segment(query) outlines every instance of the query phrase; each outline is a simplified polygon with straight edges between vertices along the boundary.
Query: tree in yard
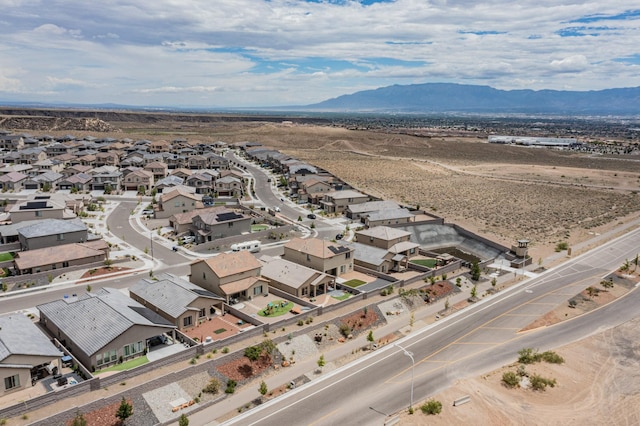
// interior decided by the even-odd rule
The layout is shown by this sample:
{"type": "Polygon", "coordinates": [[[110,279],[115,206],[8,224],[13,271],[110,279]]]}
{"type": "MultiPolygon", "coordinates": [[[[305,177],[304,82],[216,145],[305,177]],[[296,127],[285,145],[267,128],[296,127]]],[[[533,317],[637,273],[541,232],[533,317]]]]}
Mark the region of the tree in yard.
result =
{"type": "Polygon", "coordinates": [[[448,310],[450,306],[449,298],[448,297],[445,301],[445,305],[444,306],[445,310],[448,310]]]}
{"type": "Polygon", "coordinates": [[[606,280],[602,280],[600,284],[606,289],[609,289],[613,287],[614,285],[612,278],[610,278],[606,280]]]}
{"type": "Polygon", "coordinates": [[[597,289],[591,286],[589,286],[586,290],[590,298],[591,297],[592,297],[598,293],[597,289]]]}
{"type": "Polygon", "coordinates": [[[472,298],[475,298],[477,295],[477,287],[475,284],[472,288],[470,293],[472,298]]]}
{"type": "Polygon", "coordinates": [[[363,316],[365,319],[368,313],[368,308],[366,305],[363,309],[363,316]]]}
{"type": "Polygon", "coordinates": [[[441,413],[442,409],[442,404],[440,401],[434,400],[433,399],[426,402],[420,407],[422,412],[425,414],[431,415],[435,415],[441,413]]]}
{"type": "Polygon", "coordinates": [[[92,288],[91,285],[87,285],[86,287],[86,291],[89,292],[91,292],[92,288]]]}
{"type": "Polygon", "coordinates": [[[139,185],[138,188],[137,193],[140,195],[144,195],[146,193],[146,189],[144,185],[139,185]]]}
{"type": "Polygon", "coordinates": [[[368,341],[372,344],[373,344],[375,340],[373,335],[373,331],[371,330],[370,330],[367,336],[367,341],[368,341]]]}
{"type": "Polygon", "coordinates": [[[497,283],[497,280],[494,276],[491,281],[491,282],[492,287],[496,288],[495,287],[497,283]]]}
{"type": "Polygon", "coordinates": [[[260,384],[259,389],[259,393],[263,396],[267,394],[268,390],[268,389],[267,385],[265,381],[262,381],[260,384]]]}
{"type": "Polygon", "coordinates": [[[431,285],[435,284],[436,280],[435,276],[430,276],[429,279],[431,285]]]}
{"type": "Polygon", "coordinates": [[[87,420],[85,419],[83,414],[78,410],[77,409],[76,414],[71,424],[71,426],[87,426],[87,420]]]}
{"type": "Polygon", "coordinates": [[[442,279],[444,282],[447,278],[447,275],[448,274],[444,273],[442,275],[442,279]]]}
{"type": "Polygon", "coordinates": [[[462,279],[459,277],[457,277],[456,280],[456,285],[457,287],[461,287],[461,283],[462,279]]]}
{"type": "Polygon", "coordinates": [[[326,362],[324,356],[325,355],[321,355],[319,359],[317,360],[317,364],[320,369],[321,369],[325,366],[326,362]]]}
{"type": "Polygon", "coordinates": [[[117,411],[116,412],[115,416],[124,424],[125,420],[131,416],[132,416],[133,412],[133,406],[129,403],[128,403],[124,397],[123,397],[117,411]]]}
{"type": "Polygon", "coordinates": [[[183,413],[179,418],[178,423],[179,426],[188,426],[189,424],[189,420],[187,416],[183,413]]]}
{"type": "Polygon", "coordinates": [[[480,279],[481,274],[481,270],[479,266],[478,262],[474,262],[470,271],[471,276],[472,280],[477,281],[480,279]]]}
{"type": "Polygon", "coordinates": [[[245,349],[244,354],[247,358],[252,361],[256,361],[260,356],[263,350],[261,346],[250,346],[245,349]]]}

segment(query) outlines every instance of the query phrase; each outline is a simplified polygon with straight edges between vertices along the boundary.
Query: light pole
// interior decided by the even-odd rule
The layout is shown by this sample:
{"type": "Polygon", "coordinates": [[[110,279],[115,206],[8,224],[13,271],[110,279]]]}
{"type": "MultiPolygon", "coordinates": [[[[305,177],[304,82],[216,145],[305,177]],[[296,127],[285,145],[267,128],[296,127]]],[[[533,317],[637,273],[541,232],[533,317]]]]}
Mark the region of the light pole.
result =
{"type": "Polygon", "coordinates": [[[150,233],[150,250],[152,261],[152,262],[154,261],[153,244],[153,230],[151,230],[150,233]]]}
{"type": "Polygon", "coordinates": [[[408,356],[411,360],[412,364],[411,387],[410,402],[409,410],[412,411],[413,401],[414,379],[414,371],[415,363],[413,355],[413,353],[407,350],[398,344],[397,343],[394,345],[401,349],[404,353],[404,355],[408,356]]]}

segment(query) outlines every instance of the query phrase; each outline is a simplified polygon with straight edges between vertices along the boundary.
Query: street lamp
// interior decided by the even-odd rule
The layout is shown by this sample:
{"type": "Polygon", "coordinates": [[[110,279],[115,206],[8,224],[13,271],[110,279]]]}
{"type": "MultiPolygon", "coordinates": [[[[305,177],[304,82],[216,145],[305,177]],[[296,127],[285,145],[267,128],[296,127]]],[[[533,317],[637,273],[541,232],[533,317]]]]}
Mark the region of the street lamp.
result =
{"type": "Polygon", "coordinates": [[[407,350],[398,344],[397,343],[394,345],[401,349],[404,353],[404,355],[408,356],[411,360],[412,364],[411,387],[410,405],[409,408],[410,412],[412,410],[413,402],[414,379],[414,371],[415,363],[413,355],[413,353],[407,350]]]}
{"type": "Polygon", "coordinates": [[[150,250],[152,261],[152,262],[154,261],[153,244],[153,230],[151,230],[150,233],[150,250]]]}

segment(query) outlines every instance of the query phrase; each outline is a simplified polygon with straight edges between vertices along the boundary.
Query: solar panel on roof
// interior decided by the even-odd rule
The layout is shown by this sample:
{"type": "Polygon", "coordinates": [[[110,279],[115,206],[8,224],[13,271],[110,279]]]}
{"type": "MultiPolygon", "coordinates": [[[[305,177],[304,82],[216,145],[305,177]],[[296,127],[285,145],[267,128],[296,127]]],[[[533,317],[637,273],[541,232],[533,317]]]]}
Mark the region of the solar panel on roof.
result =
{"type": "Polygon", "coordinates": [[[216,220],[219,222],[229,221],[232,220],[242,218],[242,216],[234,212],[230,212],[226,213],[223,213],[216,215],[216,220]]]}
{"type": "Polygon", "coordinates": [[[349,248],[342,246],[330,246],[327,248],[335,254],[338,254],[349,251],[349,248]]]}

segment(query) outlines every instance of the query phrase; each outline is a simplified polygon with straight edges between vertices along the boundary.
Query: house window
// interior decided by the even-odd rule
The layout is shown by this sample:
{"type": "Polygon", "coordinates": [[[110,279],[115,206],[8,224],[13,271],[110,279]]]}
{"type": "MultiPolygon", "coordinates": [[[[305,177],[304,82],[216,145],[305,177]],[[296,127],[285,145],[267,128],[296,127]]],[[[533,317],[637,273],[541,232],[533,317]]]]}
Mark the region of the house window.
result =
{"type": "Polygon", "coordinates": [[[306,296],[308,293],[308,286],[307,288],[306,286],[302,288],[302,296],[306,296]]]}
{"type": "Polygon", "coordinates": [[[69,262],[67,261],[63,261],[62,263],[62,267],[64,268],[69,267],[69,262]]]}
{"type": "Polygon", "coordinates": [[[341,275],[343,273],[345,273],[345,265],[341,265],[340,267],[340,271],[341,275]]]}
{"type": "Polygon", "coordinates": [[[347,252],[346,254],[345,252],[345,257],[346,259],[350,259],[351,257],[351,252],[347,252]]]}
{"type": "Polygon", "coordinates": [[[64,234],[58,234],[57,236],[57,240],[59,241],[63,241],[64,239],[64,234]]]}
{"type": "Polygon", "coordinates": [[[174,207],[180,207],[181,205],[182,204],[178,201],[177,200],[174,204],[174,207]]]}
{"type": "Polygon", "coordinates": [[[116,350],[112,350],[111,352],[110,350],[111,360],[112,361],[116,361],[117,359],[117,354],[116,350]]]}
{"type": "Polygon", "coordinates": [[[5,386],[5,390],[13,389],[19,387],[20,385],[20,380],[19,375],[12,375],[14,376],[6,377],[4,380],[5,386]]]}
{"type": "Polygon", "coordinates": [[[204,307],[203,309],[200,309],[199,314],[199,318],[202,318],[206,316],[204,307]]]}
{"type": "Polygon", "coordinates": [[[42,217],[42,211],[36,211],[34,212],[36,217],[42,217]]]}
{"type": "Polygon", "coordinates": [[[255,296],[261,294],[263,292],[262,287],[261,285],[253,288],[253,295],[255,296]]]}
{"type": "Polygon", "coordinates": [[[186,327],[191,326],[192,324],[192,316],[188,316],[183,319],[183,326],[186,327]]]}
{"type": "Polygon", "coordinates": [[[410,254],[415,254],[415,248],[411,248],[409,251],[410,254]]]}
{"type": "Polygon", "coordinates": [[[228,227],[233,227],[233,222],[229,222],[228,225],[228,227]]]}
{"type": "Polygon", "coordinates": [[[204,279],[206,279],[206,274],[207,273],[203,272],[202,277],[204,279]]]}
{"type": "Polygon", "coordinates": [[[308,261],[312,260],[310,258],[310,256],[308,253],[306,256],[306,260],[308,261]]]}

